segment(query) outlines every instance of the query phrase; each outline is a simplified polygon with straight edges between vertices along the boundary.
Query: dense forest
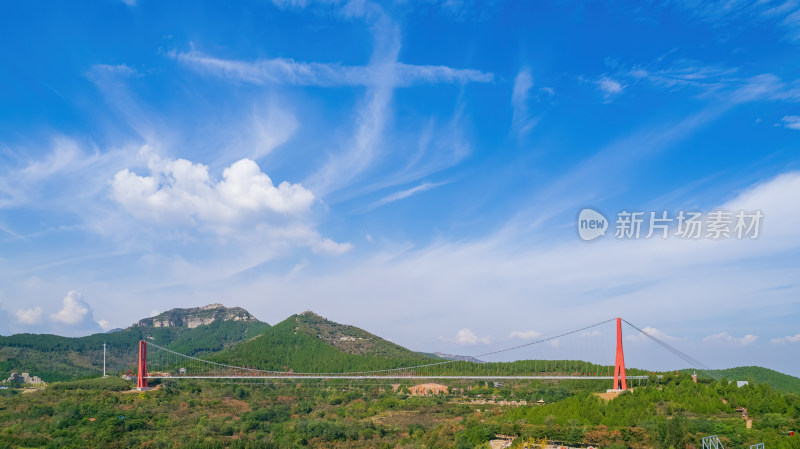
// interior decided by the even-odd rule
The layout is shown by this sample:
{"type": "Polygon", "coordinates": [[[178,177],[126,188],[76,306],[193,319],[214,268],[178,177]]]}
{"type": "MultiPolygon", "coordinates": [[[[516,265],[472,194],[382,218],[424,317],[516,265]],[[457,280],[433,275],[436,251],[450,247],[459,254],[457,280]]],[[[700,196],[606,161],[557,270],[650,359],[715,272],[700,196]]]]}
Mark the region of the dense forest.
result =
{"type": "Polygon", "coordinates": [[[0,448],[23,447],[66,448],[92,447],[197,448],[393,447],[412,448],[484,448],[496,434],[516,436],[513,447],[523,447],[523,441],[558,441],[575,447],[632,448],[700,448],[700,438],[717,433],[727,449],[744,448],[763,441],[767,448],[800,448],[800,436],[789,436],[789,431],[800,427],[800,396],[779,393],[766,384],[753,384],[738,388],[726,380],[693,382],[687,374],[650,378],[646,383],[609,401],[599,396],[605,383],[590,381],[521,381],[498,385],[463,381],[450,383],[449,393],[427,396],[409,396],[409,381],[396,385],[373,381],[294,381],[288,382],[168,381],[147,392],[129,392],[131,384],[118,378],[94,379],[55,383],[35,392],[22,394],[13,390],[0,390],[0,448]],[[754,424],[749,430],[736,407],[746,407],[754,424]]]}

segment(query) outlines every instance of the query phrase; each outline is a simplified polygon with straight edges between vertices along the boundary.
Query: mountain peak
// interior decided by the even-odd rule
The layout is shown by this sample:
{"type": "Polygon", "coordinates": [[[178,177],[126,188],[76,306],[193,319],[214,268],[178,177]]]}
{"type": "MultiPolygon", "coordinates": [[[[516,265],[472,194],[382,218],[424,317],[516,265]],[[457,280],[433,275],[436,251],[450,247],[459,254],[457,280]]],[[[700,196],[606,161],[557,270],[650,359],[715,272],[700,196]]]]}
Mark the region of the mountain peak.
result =
{"type": "Polygon", "coordinates": [[[330,345],[343,352],[351,354],[388,357],[409,356],[417,357],[418,355],[404,348],[357,327],[335,322],[308,310],[300,314],[294,316],[294,331],[318,338],[330,345]]]}
{"type": "Polygon", "coordinates": [[[250,321],[257,322],[258,320],[246,310],[240,307],[227,308],[223,304],[215,303],[204,306],[192,308],[175,308],[157,315],[153,317],[145,318],[136,323],[131,327],[183,327],[192,328],[213,323],[217,321],[250,321]]]}

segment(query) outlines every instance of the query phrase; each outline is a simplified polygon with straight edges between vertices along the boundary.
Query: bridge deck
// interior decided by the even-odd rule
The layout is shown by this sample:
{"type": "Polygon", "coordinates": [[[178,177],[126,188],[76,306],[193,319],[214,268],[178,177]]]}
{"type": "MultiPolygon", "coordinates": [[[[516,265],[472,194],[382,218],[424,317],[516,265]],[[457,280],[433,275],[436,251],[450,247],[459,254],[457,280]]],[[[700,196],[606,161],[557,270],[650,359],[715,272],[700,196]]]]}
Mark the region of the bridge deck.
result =
{"type": "MultiPolygon", "coordinates": [[[[339,376],[323,375],[284,375],[250,376],[245,375],[239,376],[233,375],[231,376],[146,376],[147,379],[320,379],[324,380],[339,379],[427,379],[450,380],[483,380],[487,379],[508,380],[611,380],[614,376],[447,376],[445,375],[435,376],[381,375],[366,375],[362,376],[354,375],[343,375],[339,376]]],[[[649,376],[627,376],[627,379],[647,379],[649,376]]]]}

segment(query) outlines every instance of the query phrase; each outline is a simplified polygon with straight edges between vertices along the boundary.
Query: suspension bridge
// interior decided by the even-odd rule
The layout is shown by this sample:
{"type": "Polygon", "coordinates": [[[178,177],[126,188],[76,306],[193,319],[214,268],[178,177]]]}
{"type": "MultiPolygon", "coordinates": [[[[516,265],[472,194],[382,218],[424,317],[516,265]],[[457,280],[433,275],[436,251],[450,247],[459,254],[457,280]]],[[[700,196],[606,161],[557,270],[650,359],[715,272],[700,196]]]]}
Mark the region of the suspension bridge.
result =
{"type": "Polygon", "coordinates": [[[648,375],[640,370],[631,376],[627,374],[623,346],[622,324],[626,324],[635,331],[633,335],[649,339],[683,360],[696,369],[707,372],[711,377],[717,378],[708,367],[642,329],[621,318],[604,321],[567,332],[475,356],[473,360],[484,359],[517,353],[516,361],[492,362],[456,360],[444,360],[407,366],[382,369],[342,372],[297,372],[291,369],[273,370],[227,364],[180,353],[144,340],[139,342],[137,386],[140,390],[148,389],[148,379],[306,379],[329,380],[338,379],[480,380],[608,380],[613,390],[622,391],[628,389],[628,381],[648,379],[648,375]],[[563,356],[568,353],[565,342],[571,340],[573,353],[583,356],[568,358],[563,356]],[[604,338],[613,322],[616,328],[616,340],[604,338]],[[613,361],[603,362],[613,354],[613,361]]]}

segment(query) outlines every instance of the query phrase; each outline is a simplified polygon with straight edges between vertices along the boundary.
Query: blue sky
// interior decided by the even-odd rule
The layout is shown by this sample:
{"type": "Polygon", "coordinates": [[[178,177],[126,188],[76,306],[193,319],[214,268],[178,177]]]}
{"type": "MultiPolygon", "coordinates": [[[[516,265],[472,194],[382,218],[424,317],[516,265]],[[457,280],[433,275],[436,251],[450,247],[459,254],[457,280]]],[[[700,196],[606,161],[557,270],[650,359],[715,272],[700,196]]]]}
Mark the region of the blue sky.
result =
{"type": "MultiPolygon", "coordinates": [[[[448,2],[292,1],[219,3],[127,1],[77,7],[70,2],[4,4],[0,13],[0,251],[0,333],[39,332],[79,335],[127,325],[156,311],[216,303],[242,306],[270,324],[308,308],[337,321],[355,324],[412,349],[476,354],[621,315],[714,367],[760,364],[800,376],[800,284],[800,5],[792,1],[658,2],[448,2]],[[614,239],[613,232],[590,243],[578,239],[576,218],[585,206],[600,211],[613,222],[619,211],[759,210],[764,214],[758,239],[614,239]]],[[[629,336],[630,365],[661,369],[683,367],[682,362],[649,350],[645,341],[629,336]]]]}

